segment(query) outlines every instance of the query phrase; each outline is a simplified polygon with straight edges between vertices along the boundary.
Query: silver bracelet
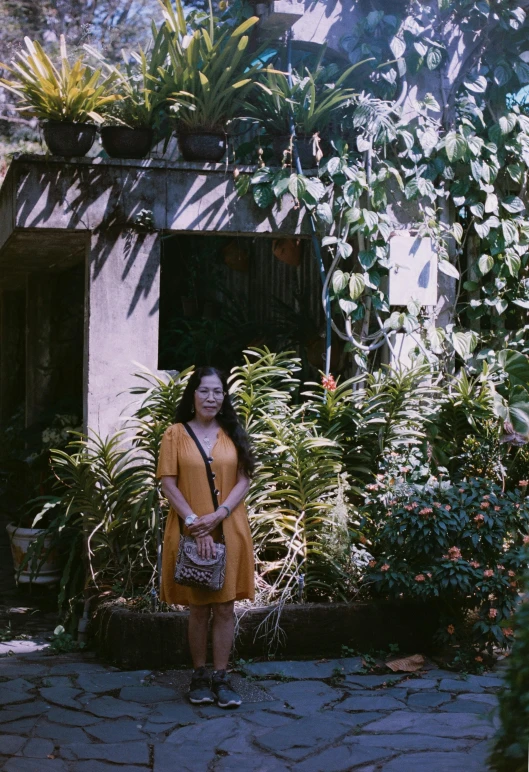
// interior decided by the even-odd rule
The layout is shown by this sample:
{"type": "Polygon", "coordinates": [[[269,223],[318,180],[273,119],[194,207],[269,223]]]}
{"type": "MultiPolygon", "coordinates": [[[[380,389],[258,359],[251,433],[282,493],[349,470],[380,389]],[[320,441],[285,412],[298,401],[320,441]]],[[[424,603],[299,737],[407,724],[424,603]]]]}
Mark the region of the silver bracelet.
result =
{"type": "Polygon", "coordinates": [[[225,519],[230,516],[231,512],[230,508],[227,505],[223,504],[218,507],[217,511],[222,508],[224,508],[225,509],[227,513],[224,519],[225,519]]]}

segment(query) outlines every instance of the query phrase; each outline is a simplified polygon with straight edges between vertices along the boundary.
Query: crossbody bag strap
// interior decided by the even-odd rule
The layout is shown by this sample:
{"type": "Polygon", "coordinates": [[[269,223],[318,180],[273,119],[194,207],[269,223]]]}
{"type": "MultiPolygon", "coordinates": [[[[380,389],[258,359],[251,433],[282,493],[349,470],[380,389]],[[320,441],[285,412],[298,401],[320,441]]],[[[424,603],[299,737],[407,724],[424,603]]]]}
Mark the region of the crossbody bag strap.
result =
{"type": "Polygon", "coordinates": [[[218,492],[215,486],[214,478],[211,466],[212,459],[207,456],[202,446],[192,428],[186,423],[184,423],[184,427],[190,436],[194,441],[202,457],[205,464],[208,481],[215,512],[219,506],[218,497],[217,499],[218,492]]]}

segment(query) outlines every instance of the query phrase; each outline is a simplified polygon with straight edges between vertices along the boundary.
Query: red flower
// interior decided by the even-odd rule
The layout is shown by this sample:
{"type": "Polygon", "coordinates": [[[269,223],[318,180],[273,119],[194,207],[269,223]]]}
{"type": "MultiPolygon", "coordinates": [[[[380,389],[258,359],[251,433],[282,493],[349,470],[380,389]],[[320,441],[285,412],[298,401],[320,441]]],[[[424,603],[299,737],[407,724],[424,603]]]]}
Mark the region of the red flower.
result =
{"type": "Polygon", "coordinates": [[[386,563],[381,566],[380,570],[385,572],[389,570],[390,569],[390,565],[386,563]]]}
{"type": "Polygon", "coordinates": [[[454,634],[455,630],[455,627],[451,624],[447,626],[447,631],[450,635],[454,634]]]}
{"type": "Polygon", "coordinates": [[[454,546],[455,547],[451,547],[448,551],[448,555],[446,556],[449,560],[454,561],[461,559],[462,555],[460,549],[454,546]]]}
{"type": "Polygon", "coordinates": [[[336,390],[337,386],[336,382],[332,374],[327,375],[329,376],[322,376],[321,380],[323,388],[328,391],[332,392],[336,390]]]}
{"type": "Polygon", "coordinates": [[[419,574],[415,576],[415,581],[419,582],[423,582],[425,581],[425,577],[424,574],[419,574]]]}
{"type": "Polygon", "coordinates": [[[483,572],[483,576],[487,578],[489,578],[493,576],[494,575],[494,571],[492,569],[488,569],[484,571],[483,572]]]}

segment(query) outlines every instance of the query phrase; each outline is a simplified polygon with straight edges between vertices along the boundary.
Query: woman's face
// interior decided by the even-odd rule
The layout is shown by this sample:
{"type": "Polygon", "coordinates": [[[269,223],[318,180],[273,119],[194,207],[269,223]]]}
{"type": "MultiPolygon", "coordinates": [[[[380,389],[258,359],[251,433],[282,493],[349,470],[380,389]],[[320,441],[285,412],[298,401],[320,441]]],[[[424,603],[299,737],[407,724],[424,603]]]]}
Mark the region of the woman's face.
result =
{"type": "Polygon", "coordinates": [[[210,420],[214,418],[220,410],[222,406],[225,394],[224,393],[222,382],[217,375],[209,375],[202,377],[199,385],[195,391],[194,398],[195,411],[196,415],[204,420],[210,420]]]}

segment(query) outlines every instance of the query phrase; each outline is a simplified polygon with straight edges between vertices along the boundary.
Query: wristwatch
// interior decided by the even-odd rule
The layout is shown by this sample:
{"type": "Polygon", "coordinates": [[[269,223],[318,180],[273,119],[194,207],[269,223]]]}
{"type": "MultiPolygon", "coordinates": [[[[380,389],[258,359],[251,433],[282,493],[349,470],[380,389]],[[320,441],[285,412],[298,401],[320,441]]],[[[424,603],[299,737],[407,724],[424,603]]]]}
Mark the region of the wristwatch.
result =
{"type": "Polygon", "coordinates": [[[198,517],[196,514],[191,514],[186,517],[184,521],[185,525],[188,527],[192,525],[198,517]]]}

